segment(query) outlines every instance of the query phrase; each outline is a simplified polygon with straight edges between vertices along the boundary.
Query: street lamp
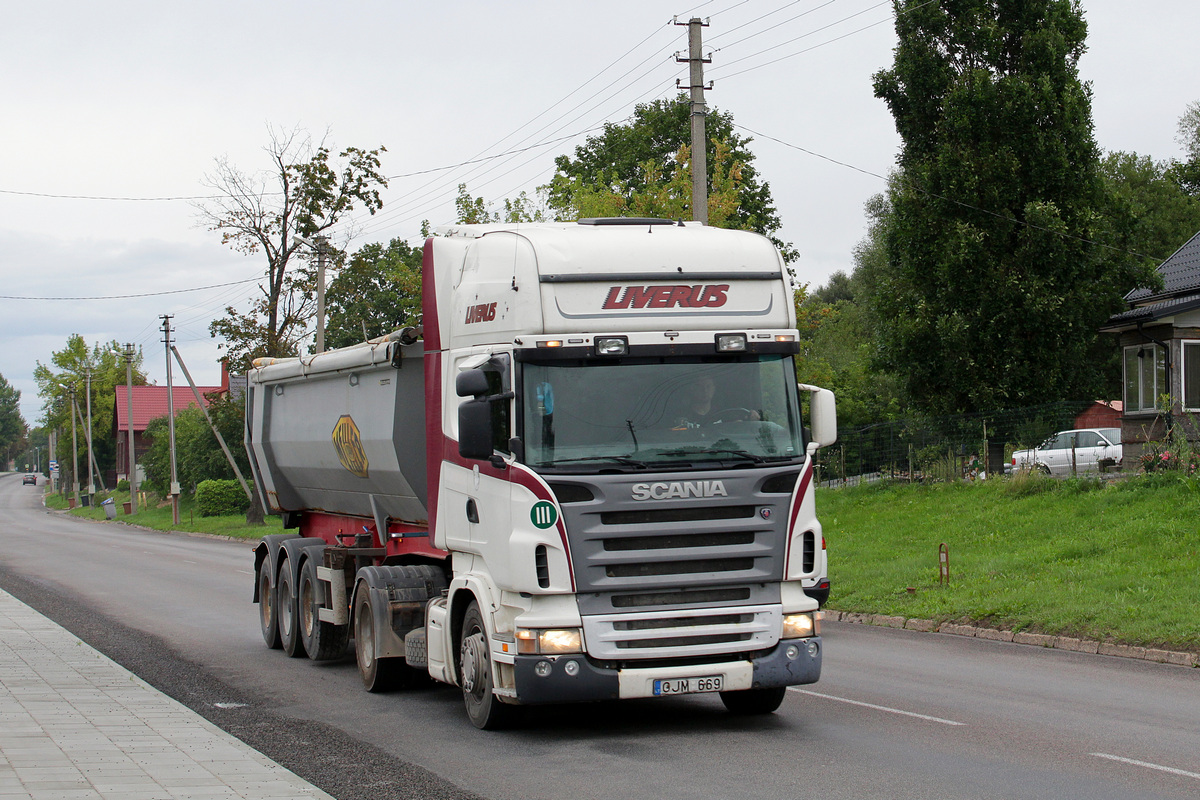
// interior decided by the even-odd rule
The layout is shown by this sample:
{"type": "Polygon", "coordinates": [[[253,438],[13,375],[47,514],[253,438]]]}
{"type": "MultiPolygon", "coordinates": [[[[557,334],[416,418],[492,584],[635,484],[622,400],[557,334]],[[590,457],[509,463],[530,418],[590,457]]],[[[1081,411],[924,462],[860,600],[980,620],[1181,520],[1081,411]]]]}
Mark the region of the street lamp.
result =
{"type": "Polygon", "coordinates": [[[318,260],[317,287],[317,321],[315,337],[315,349],[317,353],[324,352],[325,287],[325,268],[328,246],[326,237],[316,236],[311,240],[296,233],[293,238],[317,252],[318,260]]]}

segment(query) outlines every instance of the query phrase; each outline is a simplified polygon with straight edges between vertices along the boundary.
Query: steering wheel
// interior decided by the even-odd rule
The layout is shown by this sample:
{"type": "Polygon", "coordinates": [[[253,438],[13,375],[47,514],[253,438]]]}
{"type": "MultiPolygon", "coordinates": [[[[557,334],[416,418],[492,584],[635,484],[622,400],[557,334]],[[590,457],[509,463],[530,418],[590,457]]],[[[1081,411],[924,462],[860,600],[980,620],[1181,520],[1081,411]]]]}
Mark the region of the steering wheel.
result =
{"type": "Polygon", "coordinates": [[[747,421],[752,419],[755,414],[751,410],[743,407],[732,407],[720,411],[713,415],[714,421],[720,422],[731,421],[747,421]]]}

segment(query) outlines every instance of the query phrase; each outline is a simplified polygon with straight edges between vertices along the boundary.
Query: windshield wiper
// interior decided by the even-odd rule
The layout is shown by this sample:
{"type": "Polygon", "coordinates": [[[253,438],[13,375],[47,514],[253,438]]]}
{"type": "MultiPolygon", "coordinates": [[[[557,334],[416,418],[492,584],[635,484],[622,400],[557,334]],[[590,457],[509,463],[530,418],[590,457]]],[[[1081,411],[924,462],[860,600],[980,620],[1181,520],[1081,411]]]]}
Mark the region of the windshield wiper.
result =
{"type": "Polygon", "coordinates": [[[710,453],[721,453],[728,454],[751,461],[755,463],[764,463],[767,459],[764,457],[753,454],[745,450],[719,448],[717,449],[709,449],[687,450],[683,449],[666,451],[660,451],[655,455],[672,457],[685,456],[693,456],[704,455],[710,453]]]}
{"type": "Polygon", "coordinates": [[[591,456],[562,459],[557,459],[553,461],[542,464],[542,466],[554,466],[562,464],[601,461],[609,461],[629,466],[640,468],[647,468],[644,463],[626,456],[612,455],[596,455],[591,456]]]}

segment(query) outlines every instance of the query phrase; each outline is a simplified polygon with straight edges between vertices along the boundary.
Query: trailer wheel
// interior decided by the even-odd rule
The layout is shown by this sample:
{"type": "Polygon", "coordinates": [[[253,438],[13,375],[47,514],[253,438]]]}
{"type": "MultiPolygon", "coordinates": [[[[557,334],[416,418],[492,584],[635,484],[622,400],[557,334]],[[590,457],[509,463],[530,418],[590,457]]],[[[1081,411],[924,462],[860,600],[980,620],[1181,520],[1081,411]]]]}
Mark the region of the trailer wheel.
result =
{"type": "Polygon", "coordinates": [[[298,616],[298,597],[289,557],[285,559],[281,566],[278,579],[278,590],[276,596],[276,611],[282,648],[288,657],[300,657],[304,655],[304,647],[301,640],[298,616]]]}
{"type": "Polygon", "coordinates": [[[312,558],[307,558],[301,568],[298,597],[299,629],[301,642],[310,659],[314,661],[330,660],[339,658],[345,653],[349,639],[349,625],[338,625],[320,620],[319,611],[325,605],[322,599],[324,592],[316,575],[316,561],[312,558]]]}
{"type": "Polygon", "coordinates": [[[257,579],[258,585],[260,627],[264,641],[270,649],[279,649],[281,645],[277,615],[277,600],[275,583],[270,568],[270,562],[268,558],[259,566],[257,579]]]}
{"type": "Polygon", "coordinates": [[[477,602],[472,600],[466,611],[462,624],[460,642],[459,676],[466,710],[471,722],[479,729],[493,730],[510,726],[516,719],[520,708],[502,702],[494,693],[493,669],[484,621],[477,602]]]}
{"type": "Polygon", "coordinates": [[[376,644],[374,610],[371,603],[371,592],[365,582],[360,582],[355,593],[354,610],[354,635],[356,659],[360,676],[367,691],[374,693],[386,691],[398,685],[406,665],[402,658],[378,658],[376,652],[376,644]]]}
{"type": "Polygon", "coordinates": [[[786,686],[785,687],[769,688],[721,692],[720,697],[727,710],[733,714],[742,715],[759,715],[772,713],[778,709],[786,694],[786,686]]]}

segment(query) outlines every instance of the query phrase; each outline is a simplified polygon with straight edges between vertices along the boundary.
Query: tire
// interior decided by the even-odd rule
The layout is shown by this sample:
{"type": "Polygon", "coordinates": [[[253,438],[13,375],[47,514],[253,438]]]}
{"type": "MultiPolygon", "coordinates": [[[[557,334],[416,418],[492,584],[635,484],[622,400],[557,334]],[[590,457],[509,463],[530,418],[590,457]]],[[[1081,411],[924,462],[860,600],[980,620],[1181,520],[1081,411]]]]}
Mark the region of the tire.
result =
{"type": "Polygon", "coordinates": [[[1043,474],[1048,476],[1052,474],[1049,466],[1042,464],[1038,464],[1037,469],[1043,474]]]}
{"type": "Polygon", "coordinates": [[[319,620],[319,610],[325,606],[324,597],[326,593],[317,576],[315,559],[307,558],[301,569],[298,591],[298,618],[301,642],[309,658],[314,661],[336,660],[345,654],[349,640],[350,625],[339,625],[319,620]]]}
{"type": "Polygon", "coordinates": [[[374,693],[383,692],[397,687],[405,682],[407,666],[402,658],[376,658],[374,609],[372,608],[371,593],[365,581],[360,581],[355,593],[354,610],[354,635],[356,660],[360,676],[367,691],[374,693]]]}
{"type": "Polygon", "coordinates": [[[493,667],[483,618],[476,600],[472,601],[466,610],[460,631],[459,681],[468,717],[475,727],[486,730],[497,730],[511,725],[518,716],[520,708],[502,702],[494,693],[493,667]]]}
{"type": "Polygon", "coordinates": [[[284,559],[278,575],[278,588],[276,596],[276,612],[282,649],[288,657],[301,657],[305,654],[300,635],[298,597],[289,557],[284,559]]]}
{"type": "Polygon", "coordinates": [[[733,714],[742,715],[760,715],[772,713],[778,709],[786,695],[786,687],[754,689],[748,690],[721,692],[720,697],[727,710],[733,714]]]}
{"type": "Polygon", "coordinates": [[[281,649],[281,644],[277,616],[277,596],[269,559],[264,559],[258,570],[257,580],[258,586],[260,627],[264,641],[269,649],[281,649]]]}

